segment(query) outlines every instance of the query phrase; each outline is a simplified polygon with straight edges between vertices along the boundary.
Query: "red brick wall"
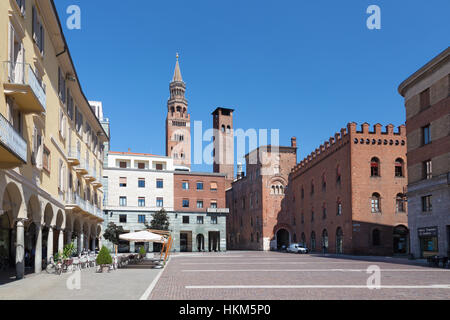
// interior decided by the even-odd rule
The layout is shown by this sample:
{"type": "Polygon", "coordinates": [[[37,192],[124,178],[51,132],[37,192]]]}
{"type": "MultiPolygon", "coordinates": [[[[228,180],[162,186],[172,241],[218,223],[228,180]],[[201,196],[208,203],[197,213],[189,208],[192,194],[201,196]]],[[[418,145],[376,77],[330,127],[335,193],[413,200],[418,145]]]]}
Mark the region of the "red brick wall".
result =
{"type": "Polygon", "coordinates": [[[174,176],[174,211],[195,212],[206,212],[210,205],[211,200],[217,200],[217,208],[226,208],[225,197],[225,177],[220,175],[215,176],[198,173],[183,174],[175,173],[174,176]],[[182,190],[182,181],[189,181],[189,190],[182,190]],[[217,191],[210,191],[210,185],[213,181],[217,183],[217,191]],[[189,208],[182,207],[182,199],[189,199],[189,208]],[[197,200],[203,200],[203,209],[197,208],[197,200]],[[203,182],[203,190],[197,190],[197,182],[201,182],[203,182]]]}

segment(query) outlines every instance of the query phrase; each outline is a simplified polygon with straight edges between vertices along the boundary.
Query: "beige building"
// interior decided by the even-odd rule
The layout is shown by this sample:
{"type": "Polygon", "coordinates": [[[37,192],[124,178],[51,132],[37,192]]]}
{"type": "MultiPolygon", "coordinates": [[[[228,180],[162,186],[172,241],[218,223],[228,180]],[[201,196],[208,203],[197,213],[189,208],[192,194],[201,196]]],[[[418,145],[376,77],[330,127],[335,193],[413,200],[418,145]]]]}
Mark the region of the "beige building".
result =
{"type": "Polygon", "coordinates": [[[48,260],[66,244],[73,241],[80,252],[84,248],[95,249],[99,244],[103,216],[101,206],[103,195],[101,180],[101,172],[103,165],[103,143],[109,139],[83,93],[61,26],[53,0],[2,0],[0,4],[0,192],[0,258],[2,263],[15,268],[16,278],[22,278],[25,273],[40,272],[48,260]]]}
{"type": "Polygon", "coordinates": [[[399,87],[399,92],[405,99],[406,114],[408,177],[408,204],[409,210],[408,221],[411,233],[411,253],[417,258],[435,255],[450,256],[450,250],[450,46],[405,80],[399,87]]]}

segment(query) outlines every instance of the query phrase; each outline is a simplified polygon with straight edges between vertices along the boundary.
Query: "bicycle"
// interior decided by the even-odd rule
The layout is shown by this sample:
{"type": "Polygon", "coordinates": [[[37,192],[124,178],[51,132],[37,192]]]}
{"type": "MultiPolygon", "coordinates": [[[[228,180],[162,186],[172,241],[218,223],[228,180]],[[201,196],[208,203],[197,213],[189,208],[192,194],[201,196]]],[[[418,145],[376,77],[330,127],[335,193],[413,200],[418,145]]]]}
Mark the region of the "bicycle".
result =
{"type": "Polygon", "coordinates": [[[57,263],[55,263],[53,255],[52,257],[51,255],[50,260],[45,269],[47,273],[51,274],[55,273],[53,274],[61,275],[62,271],[62,263],[59,259],[57,263]]]}

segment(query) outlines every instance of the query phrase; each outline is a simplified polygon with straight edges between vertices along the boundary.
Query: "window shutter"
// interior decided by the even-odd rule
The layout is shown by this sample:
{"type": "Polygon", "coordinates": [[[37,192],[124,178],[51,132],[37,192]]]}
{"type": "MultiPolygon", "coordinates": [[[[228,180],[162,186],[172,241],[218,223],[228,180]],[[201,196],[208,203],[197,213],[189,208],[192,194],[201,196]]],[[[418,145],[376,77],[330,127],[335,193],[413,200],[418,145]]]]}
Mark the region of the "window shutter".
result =
{"type": "Polygon", "coordinates": [[[127,181],[127,178],[125,177],[121,177],[120,176],[119,181],[120,184],[125,183],[126,185],[127,181]]]}

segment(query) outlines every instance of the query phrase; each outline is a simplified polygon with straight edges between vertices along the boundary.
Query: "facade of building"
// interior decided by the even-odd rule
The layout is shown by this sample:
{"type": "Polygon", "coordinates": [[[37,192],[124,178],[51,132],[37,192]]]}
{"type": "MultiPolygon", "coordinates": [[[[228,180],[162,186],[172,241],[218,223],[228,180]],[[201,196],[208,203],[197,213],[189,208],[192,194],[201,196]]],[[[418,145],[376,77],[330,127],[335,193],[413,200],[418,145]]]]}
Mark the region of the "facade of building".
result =
{"type": "Polygon", "coordinates": [[[167,104],[166,135],[166,156],[173,157],[175,165],[184,166],[189,168],[191,164],[191,145],[190,122],[190,115],[187,110],[188,106],[188,102],[185,97],[186,91],[186,84],[183,82],[177,54],[177,59],[173,78],[170,84],[170,97],[167,104]]]}
{"type": "MultiPolygon", "coordinates": [[[[169,214],[173,214],[174,204],[174,193],[173,176],[174,168],[172,158],[168,157],[145,154],[126,152],[117,152],[109,151],[108,156],[107,165],[104,170],[104,179],[108,188],[105,208],[104,229],[111,222],[123,227],[126,232],[136,232],[146,229],[146,223],[149,225],[152,219],[152,214],[163,209],[169,214]]],[[[135,252],[139,248],[133,243],[124,242],[119,245],[119,252],[135,252]]],[[[113,245],[108,242],[107,245],[112,249],[113,245]]]]}
{"type": "Polygon", "coordinates": [[[381,125],[376,123],[371,131],[368,124],[364,123],[358,132],[356,123],[349,123],[347,126],[294,167],[289,178],[288,192],[285,198],[287,209],[284,222],[287,226],[284,231],[278,231],[276,239],[279,235],[293,242],[304,243],[311,251],[366,255],[379,255],[408,254],[407,210],[405,196],[407,182],[406,161],[406,129],[401,125],[395,133],[393,125],[388,125],[384,131],[381,125]]]}
{"type": "Polygon", "coordinates": [[[109,139],[91,108],[81,88],[53,1],[49,0],[32,0],[26,1],[12,0],[0,2],[0,24],[5,27],[0,29],[0,59],[1,63],[0,100],[0,258],[16,268],[16,278],[22,278],[25,272],[40,272],[47,261],[67,243],[74,242],[80,252],[84,248],[94,249],[99,247],[102,218],[101,206],[103,194],[100,176],[103,163],[103,143],[109,139]]]}
{"type": "Polygon", "coordinates": [[[226,207],[225,198],[225,175],[219,173],[189,172],[175,171],[174,176],[174,208],[175,212],[171,220],[174,242],[176,251],[186,252],[213,251],[225,251],[227,247],[226,244],[226,225],[227,215],[229,211],[226,207]]]}
{"type": "Polygon", "coordinates": [[[411,232],[411,252],[416,258],[437,255],[450,256],[450,250],[450,47],[437,56],[403,82],[399,87],[399,93],[405,98],[406,116],[406,124],[408,144],[408,190],[409,224],[411,232]]]}
{"type": "Polygon", "coordinates": [[[238,174],[238,178],[231,184],[231,188],[226,191],[226,205],[230,211],[227,223],[228,248],[243,250],[270,250],[275,236],[279,228],[283,227],[288,228],[290,220],[285,218],[286,207],[285,198],[285,191],[288,184],[290,172],[297,163],[297,152],[296,139],[292,138],[290,147],[284,146],[277,147],[263,146],[256,149],[245,156],[247,175],[238,174]]]}

